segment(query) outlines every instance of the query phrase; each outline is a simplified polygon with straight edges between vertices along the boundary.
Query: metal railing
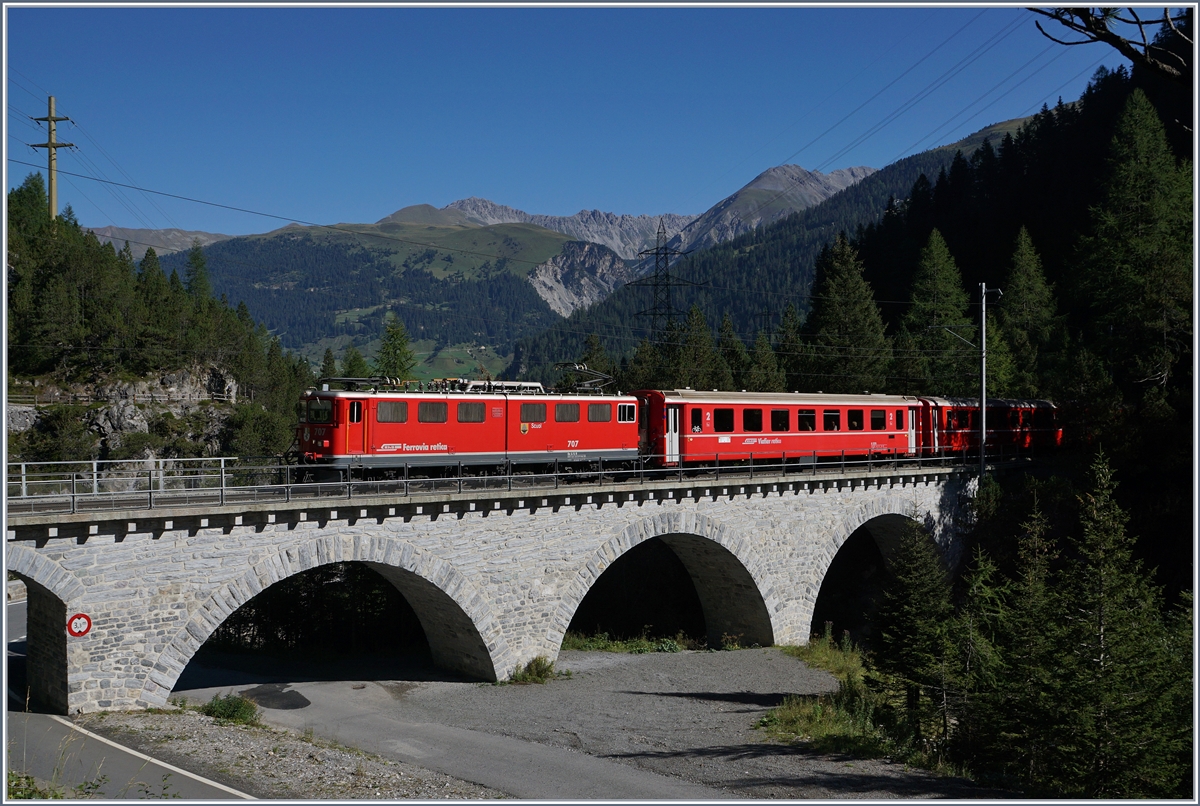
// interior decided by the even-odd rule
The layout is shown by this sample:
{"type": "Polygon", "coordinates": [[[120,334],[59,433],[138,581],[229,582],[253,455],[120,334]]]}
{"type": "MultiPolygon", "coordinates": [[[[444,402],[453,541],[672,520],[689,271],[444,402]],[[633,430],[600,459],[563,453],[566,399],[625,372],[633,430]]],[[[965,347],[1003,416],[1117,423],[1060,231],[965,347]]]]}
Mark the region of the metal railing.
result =
{"type": "MultiPolygon", "coordinates": [[[[215,458],[29,463],[9,463],[7,476],[8,512],[15,515],[233,505],[367,497],[404,497],[472,493],[502,493],[563,488],[581,484],[617,487],[672,480],[697,484],[785,475],[828,476],[854,471],[916,473],[928,468],[975,467],[979,454],[941,453],[931,456],[846,456],[844,451],[785,455],[767,460],[753,459],[671,467],[662,467],[661,457],[642,457],[636,460],[596,460],[560,465],[558,461],[488,468],[457,464],[434,475],[429,468],[405,466],[390,470],[391,478],[352,479],[345,468],[286,464],[277,459],[219,457],[215,458]]],[[[1011,458],[998,453],[987,458],[997,464],[1011,458]]]]}
{"type": "Polygon", "coordinates": [[[6,399],[8,404],[15,405],[41,406],[63,404],[87,404],[99,402],[110,402],[127,401],[135,403],[161,403],[210,401],[236,403],[236,395],[219,393],[215,394],[206,393],[188,394],[164,392],[148,392],[146,393],[130,393],[126,395],[113,394],[105,395],[51,393],[29,394],[8,394],[6,399]]]}

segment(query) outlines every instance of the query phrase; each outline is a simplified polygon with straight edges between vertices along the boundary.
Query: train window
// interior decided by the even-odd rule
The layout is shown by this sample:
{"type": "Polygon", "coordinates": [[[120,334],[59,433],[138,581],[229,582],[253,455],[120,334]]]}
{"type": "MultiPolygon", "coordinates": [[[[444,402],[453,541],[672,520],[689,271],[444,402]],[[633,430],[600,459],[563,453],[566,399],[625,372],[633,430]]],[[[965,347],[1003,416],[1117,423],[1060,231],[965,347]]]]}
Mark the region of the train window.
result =
{"type": "Polygon", "coordinates": [[[352,401],[349,405],[349,423],[357,423],[362,422],[363,414],[363,405],[362,401],[352,401]]]}
{"type": "Polygon", "coordinates": [[[789,410],[785,409],[779,410],[771,410],[771,431],[776,432],[786,432],[790,430],[790,415],[789,410]]]}
{"type": "Polygon", "coordinates": [[[886,430],[886,410],[871,410],[870,415],[870,420],[871,430],[879,431],[886,430]]]}
{"type": "Polygon", "coordinates": [[[313,423],[328,423],[332,422],[332,401],[327,399],[314,399],[309,401],[308,408],[308,422],[313,423]]]}
{"type": "Polygon", "coordinates": [[[559,403],[555,405],[555,418],[556,422],[578,422],[580,418],[579,403],[559,403]]]}
{"type": "Polygon", "coordinates": [[[447,422],[448,406],[447,402],[437,401],[424,401],[418,403],[418,421],[424,423],[442,423],[447,422]]]}
{"type": "Polygon", "coordinates": [[[528,423],[539,422],[544,422],[546,419],[546,403],[522,403],[520,409],[520,421],[528,423]]]}
{"type": "Polygon", "coordinates": [[[458,422],[463,423],[481,423],[485,421],[486,409],[485,403],[481,402],[460,402],[457,407],[457,414],[458,422]]]}
{"type": "Polygon", "coordinates": [[[408,418],[408,401],[381,401],[378,405],[376,416],[377,423],[406,423],[408,418]]]}
{"type": "Polygon", "coordinates": [[[904,409],[896,409],[896,429],[901,431],[905,429],[904,418],[904,409]]]}
{"type": "Polygon", "coordinates": [[[717,432],[730,432],[734,431],[734,410],[730,408],[718,408],[713,411],[714,417],[714,430],[717,432]]]}
{"type": "Polygon", "coordinates": [[[849,430],[860,431],[864,429],[864,410],[852,409],[847,411],[847,424],[849,430]]]}
{"type": "Polygon", "coordinates": [[[636,422],[636,404],[618,404],[618,422],[636,422]]]}
{"type": "Polygon", "coordinates": [[[816,411],[811,409],[799,409],[797,412],[797,429],[800,431],[816,431],[816,411]]]}
{"type": "Polygon", "coordinates": [[[702,432],[702,425],[703,413],[701,408],[691,408],[691,431],[694,433],[702,432]]]}
{"type": "Polygon", "coordinates": [[[823,431],[840,431],[841,415],[840,410],[823,410],[823,431]]]}
{"type": "Polygon", "coordinates": [[[588,405],[588,418],[589,422],[610,422],[612,419],[612,403],[593,403],[588,405]]]}
{"type": "Polygon", "coordinates": [[[743,409],[743,430],[749,432],[761,432],[763,423],[762,409],[743,409]]]}

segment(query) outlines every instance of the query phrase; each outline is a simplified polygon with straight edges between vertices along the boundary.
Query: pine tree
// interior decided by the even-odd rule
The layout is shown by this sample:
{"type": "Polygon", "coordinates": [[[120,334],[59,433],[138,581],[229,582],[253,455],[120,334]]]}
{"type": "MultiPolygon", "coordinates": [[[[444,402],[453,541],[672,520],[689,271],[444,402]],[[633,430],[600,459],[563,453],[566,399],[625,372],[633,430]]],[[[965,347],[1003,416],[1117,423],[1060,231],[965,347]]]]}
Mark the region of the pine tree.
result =
{"type": "Polygon", "coordinates": [[[672,350],[670,385],[676,388],[709,389],[731,388],[732,379],[727,366],[714,344],[711,331],[703,313],[698,306],[692,306],[684,324],[677,334],[681,340],[676,349],[672,350]]]}
{"type": "Polygon", "coordinates": [[[206,259],[198,239],[193,239],[192,245],[188,252],[185,276],[185,287],[198,308],[204,308],[211,302],[212,290],[207,270],[206,259]]]}
{"type": "Polygon", "coordinates": [[[1104,354],[1113,358],[1117,383],[1125,389],[1132,385],[1167,385],[1190,347],[1192,334],[1193,209],[1191,163],[1178,167],[1166,143],[1164,131],[1152,105],[1140,90],[1132,91],[1112,141],[1102,202],[1092,210],[1092,233],[1080,243],[1085,293],[1092,303],[1094,321],[1092,331],[1104,354]]]}
{"type": "Polygon", "coordinates": [[[1176,722],[1174,667],[1167,653],[1170,643],[1162,620],[1161,597],[1133,552],[1134,541],[1125,531],[1127,517],[1113,498],[1116,485],[1106,457],[1099,455],[1092,465],[1092,490],[1080,499],[1082,535],[1072,542],[1076,557],[1064,574],[1059,611],[1065,619],[1060,656],[1061,671],[1057,691],[1066,723],[1059,726],[1058,746],[1053,754],[1061,780],[1060,791],[1067,796],[1097,798],[1161,797],[1173,794],[1179,778],[1174,740],[1163,728],[1176,722]]]}
{"type": "Polygon", "coordinates": [[[385,377],[403,380],[409,379],[417,362],[410,345],[409,334],[403,322],[393,315],[386,323],[379,353],[375,360],[374,369],[376,374],[385,377]]]}
{"type": "Polygon", "coordinates": [[[747,388],[747,371],[751,362],[745,344],[735,331],[731,317],[727,312],[723,317],[718,338],[717,348],[730,372],[732,386],[726,388],[737,390],[747,388]]]}
{"type": "Polygon", "coordinates": [[[776,352],[779,365],[785,376],[785,387],[787,391],[810,391],[803,385],[806,362],[808,357],[803,332],[803,321],[797,312],[794,304],[789,304],[784,313],[778,333],[776,352]]]}
{"type": "Polygon", "coordinates": [[[657,388],[661,385],[659,381],[662,370],[662,358],[659,349],[649,339],[644,339],[637,348],[633,356],[623,368],[618,378],[618,385],[622,390],[629,391],[657,388]]]}
{"type": "Polygon", "coordinates": [[[338,373],[337,362],[331,347],[327,347],[323,357],[319,373],[319,377],[323,378],[336,377],[338,373]]]}
{"type": "Polygon", "coordinates": [[[941,687],[948,640],[947,625],[952,614],[950,582],[932,540],[915,521],[909,521],[901,532],[891,558],[889,579],[882,592],[876,617],[879,630],[878,650],[875,656],[876,665],[884,672],[898,679],[905,692],[907,725],[909,733],[916,738],[922,737],[922,691],[928,693],[941,687]]]}
{"type": "Polygon", "coordinates": [[[765,331],[760,331],[751,352],[745,379],[746,389],[753,392],[785,392],[785,376],[778,363],[768,335],[765,331]]]}
{"type": "Polygon", "coordinates": [[[341,367],[341,376],[349,378],[364,378],[370,376],[370,367],[361,353],[352,343],[347,348],[343,356],[341,367]]]}
{"type": "Polygon", "coordinates": [[[805,342],[810,349],[804,362],[803,379],[796,388],[811,391],[821,390],[832,393],[860,393],[864,391],[881,391],[885,388],[891,356],[890,344],[884,333],[884,325],[871,288],[863,276],[863,265],[843,232],[830,248],[823,251],[817,262],[817,275],[813,286],[812,309],[804,325],[805,342]]]}
{"type": "MultiPolygon", "coordinates": [[[[1055,323],[1056,311],[1052,288],[1045,278],[1040,258],[1025,227],[1020,227],[1009,269],[1003,288],[1003,295],[997,306],[999,331],[1008,347],[1013,363],[1012,395],[1018,397],[1035,398],[1040,396],[1041,355],[1049,344],[1055,323]]],[[[989,342],[989,355],[993,348],[989,342]]],[[[992,330],[989,324],[989,337],[992,330]]]]}
{"type": "Polygon", "coordinates": [[[902,321],[902,327],[907,332],[906,353],[900,359],[901,363],[912,361],[912,369],[905,367],[891,373],[901,377],[915,371],[920,374],[903,392],[913,394],[932,394],[967,396],[978,392],[978,352],[970,346],[978,334],[969,317],[969,298],[962,285],[961,275],[941,234],[935,228],[920,255],[913,281],[910,306],[902,321]]]}

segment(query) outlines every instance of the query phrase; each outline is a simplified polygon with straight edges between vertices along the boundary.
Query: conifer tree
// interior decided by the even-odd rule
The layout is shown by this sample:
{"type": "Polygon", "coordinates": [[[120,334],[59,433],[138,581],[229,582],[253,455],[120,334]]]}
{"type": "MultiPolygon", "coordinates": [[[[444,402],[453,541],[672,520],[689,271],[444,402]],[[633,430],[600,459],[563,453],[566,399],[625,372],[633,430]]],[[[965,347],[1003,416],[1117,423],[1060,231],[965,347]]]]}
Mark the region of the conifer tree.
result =
{"type": "Polygon", "coordinates": [[[327,347],[323,357],[319,372],[319,377],[325,378],[332,377],[336,377],[338,373],[337,362],[331,347],[327,347]]]}
{"type": "Polygon", "coordinates": [[[760,331],[755,341],[746,373],[745,381],[747,390],[755,392],[785,392],[785,376],[778,363],[768,335],[765,331],[760,331]]]}
{"type": "Polygon", "coordinates": [[[1178,167],[1167,145],[1162,124],[1144,93],[1136,88],[1129,97],[1112,140],[1102,202],[1092,209],[1092,233],[1080,243],[1085,292],[1094,312],[1093,334],[1104,355],[1113,356],[1117,383],[1123,387],[1168,384],[1192,342],[1193,220],[1191,163],[1178,167]]]}
{"type": "Polygon", "coordinates": [[[947,651],[947,624],[952,614],[950,583],[932,540],[915,521],[909,521],[901,532],[891,558],[889,579],[882,592],[876,617],[879,631],[876,665],[883,671],[898,679],[905,692],[907,726],[911,736],[922,737],[922,690],[929,692],[940,687],[943,680],[943,666],[947,651]]]}
{"type": "MultiPolygon", "coordinates": [[[[1014,251],[1003,287],[1003,294],[997,306],[997,322],[1013,361],[1012,395],[1016,397],[1035,398],[1040,396],[1041,356],[1050,342],[1055,321],[1056,311],[1052,288],[1045,278],[1040,257],[1036,251],[1026,228],[1022,226],[1018,233],[1014,251]]],[[[989,343],[989,356],[994,348],[989,343]]],[[[989,326],[989,337],[993,329],[989,326]]]]}
{"type": "Polygon", "coordinates": [[[794,304],[789,304],[784,313],[778,333],[776,352],[779,365],[785,376],[785,387],[787,391],[810,391],[803,386],[803,376],[807,358],[806,346],[803,334],[803,321],[797,312],[794,304]]]}
{"type": "Polygon", "coordinates": [[[738,390],[747,388],[747,371],[750,363],[750,359],[745,344],[735,331],[732,320],[729,314],[725,312],[719,331],[717,348],[730,372],[732,386],[727,388],[738,390]]]}
{"type": "Polygon", "coordinates": [[[1170,645],[1162,619],[1161,597],[1133,552],[1134,539],[1125,532],[1127,517],[1113,497],[1116,483],[1106,457],[1101,454],[1093,461],[1091,491],[1080,498],[1082,535],[1072,542],[1076,558],[1065,571],[1057,610],[1064,616],[1058,694],[1064,717],[1053,756],[1062,783],[1056,788],[1069,797],[1107,798],[1162,797],[1172,793],[1179,779],[1174,739],[1163,727],[1176,724],[1174,666],[1166,651],[1170,645]]]}
{"type": "Polygon", "coordinates": [[[638,346],[633,356],[624,367],[618,379],[618,385],[622,390],[629,391],[644,389],[651,389],[660,386],[659,380],[661,376],[662,356],[655,344],[648,339],[644,339],[638,346]]]}
{"type": "Polygon", "coordinates": [[[204,308],[211,302],[212,290],[207,270],[206,259],[198,239],[193,239],[192,245],[188,252],[185,276],[185,286],[189,294],[198,308],[204,308]]]}
{"type": "Polygon", "coordinates": [[[978,392],[978,352],[970,347],[977,335],[969,317],[969,298],[962,285],[961,274],[940,233],[934,229],[920,255],[913,281],[909,309],[901,321],[906,332],[905,355],[901,357],[901,367],[893,375],[904,377],[915,371],[919,373],[915,380],[908,381],[903,393],[969,396],[978,392]],[[903,368],[904,362],[911,362],[911,368],[903,368]]]}
{"type": "Polygon", "coordinates": [[[362,378],[370,375],[370,367],[361,353],[355,345],[351,344],[347,348],[343,355],[341,366],[341,376],[351,378],[362,378]]]}
{"type": "Polygon", "coordinates": [[[881,391],[885,388],[891,352],[881,316],[870,285],[863,277],[863,265],[843,232],[837,236],[833,245],[823,251],[817,262],[817,275],[813,287],[812,308],[804,326],[805,342],[809,349],[804,365],[803,380],[797,387],[806,391],[820,390],[833,393],[860,393],[866,390],[881,391]]]}
{"type": "Polygon", "coordinates": [[[402,380],[409,379],[417,362],[410,345],[409,334],[403,322],[394,315],[387,320],[379,353],[375,361],[374,370],[377,375],[402,380]]]}

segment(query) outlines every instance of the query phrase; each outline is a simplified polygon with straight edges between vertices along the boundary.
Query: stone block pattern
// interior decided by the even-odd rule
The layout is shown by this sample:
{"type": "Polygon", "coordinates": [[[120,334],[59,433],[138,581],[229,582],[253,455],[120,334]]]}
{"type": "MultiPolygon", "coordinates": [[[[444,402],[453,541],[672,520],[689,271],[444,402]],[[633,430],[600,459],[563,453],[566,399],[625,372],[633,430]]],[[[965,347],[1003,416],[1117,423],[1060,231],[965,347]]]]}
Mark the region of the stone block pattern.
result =
{"type": "MultiPolygon", "coordinates": [[[[841,544],[860,526],[895,522],[898,516],[922,520],[951,563],[957,560],[956,517],[969,484],[962,476],[946,475],[915,481],[811,483],[658,484],[641,492],[582,495],[569,491],[418,506],[296,504],[269,517],[261,513],[219,518],[94,522],[78,536],[8,541],[8,567],[31,582],[30,647],[34,646],[34,590],[39,586],[65,606],[52,612],[38,604],[36,630],[63,635],[65,613],[86,612],[94,622],[89,636],[65,639],[65,713],[161,706],[191,657],[224,619],[268,585],[315,566],[340,561],[368,562],[406,596],[422,623],[438,664],[483,679],[502,679],[537,655],[555,658],[573,614],[598,577],[613,561],[645,540],[660,537],[677,552],[695,582],[712,638],[741,634],[743,644],[802,643],[808,639],[813,610],[824,575],[841,544]]],[[[41,675],[57,662],[46,657],[41,675]]]]}

